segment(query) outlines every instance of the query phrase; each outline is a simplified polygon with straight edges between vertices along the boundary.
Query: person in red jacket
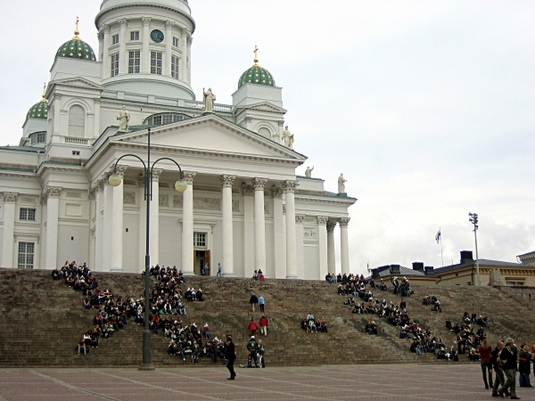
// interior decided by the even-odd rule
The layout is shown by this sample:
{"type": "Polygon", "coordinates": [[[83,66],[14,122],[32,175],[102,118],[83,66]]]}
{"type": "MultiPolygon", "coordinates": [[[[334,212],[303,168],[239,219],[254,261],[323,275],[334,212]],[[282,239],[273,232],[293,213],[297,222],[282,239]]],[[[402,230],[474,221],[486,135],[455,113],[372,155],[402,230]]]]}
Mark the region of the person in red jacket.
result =
{"type": "Polygon", "coordinates": [[[248,326],[248,329],[251,336],[253,336],[255,335],[257,330],[258,330],[258,326],[256,322],[255,322],[253,317],[251,317],[251,320],[248,326]]]}
{"type": "Polygon", "coordinates": [[[490,361],[491,357],[492,348],[487,339],[485,338],[482,343],[482,344],[479,348],[479,353],[481,361],[481,367],[484,384],[486,389],[492,388],[493,386],[492,370],[492,366],[490,361]],[[488,380],[487,377],[487,372],[488,374],[488,380]]]}
{"type": "Polygon", "coordinates": [[[268,320],[265,316],[264,314],[260,319],[259,321],[260,329],[260,333],[264,335],[265,336],[267,336],[268,320]]]}

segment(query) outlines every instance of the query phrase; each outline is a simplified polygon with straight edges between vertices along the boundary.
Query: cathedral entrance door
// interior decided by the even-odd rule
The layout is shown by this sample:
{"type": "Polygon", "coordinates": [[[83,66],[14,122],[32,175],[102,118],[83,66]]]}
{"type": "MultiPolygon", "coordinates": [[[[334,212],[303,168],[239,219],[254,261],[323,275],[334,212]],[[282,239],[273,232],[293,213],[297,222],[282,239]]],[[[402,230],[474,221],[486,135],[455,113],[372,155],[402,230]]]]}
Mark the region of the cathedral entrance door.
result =
{"type": "Polygon", "coordinates": [[[212,275],[212,267],[210,263],[210,250],[195,250],[194,261],[194,273],[197,275],[212,275]],[[204,267],[207,265],[209,268],[207,272],[204,271],[204,267]]]}

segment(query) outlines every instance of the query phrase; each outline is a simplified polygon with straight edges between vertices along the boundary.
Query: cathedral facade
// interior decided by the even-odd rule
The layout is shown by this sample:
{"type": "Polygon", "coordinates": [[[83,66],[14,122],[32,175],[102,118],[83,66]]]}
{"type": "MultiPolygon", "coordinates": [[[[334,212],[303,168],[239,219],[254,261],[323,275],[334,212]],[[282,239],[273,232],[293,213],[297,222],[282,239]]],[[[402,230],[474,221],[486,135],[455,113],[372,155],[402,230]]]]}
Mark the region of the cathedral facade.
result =
{"type": "Polygon", "coordinates": [[[223,275],[247,277],[260,269],[269,278],[321,279],[329,272],[349,272],[348,208],[357,201],[339,188],[339,193],[325,192],[323,179],[295,174],[307,158],[293,148],[293,136],[285,126],[281,87],[276,86],[274,76],[260,65],[256,51],[252,66],[240,74],[231,105],[219,104],[210,87],[203,91],[203,100],[196,100],[191,85],[191,49],[195,23],[187,0],[104,0],[95,21],[99,40],[97,53],[82,40],[77,27],[72,39],[60,46],[54,58],[48,83],[41,100],[28,111],[19,146],[0,147],[0,230],[1,234],[0,267],[46,269],[62,266],[66,260],[86,261],[94,271],[142,272],[149,253],[151,265],[176,266],[186,274],[201,274],[205,265],[210,267],[209,274],[215,275],[220,263],[223,275]],[[111,186],[110,175],[121,179],[111,186]],[[183,184],[179,192],[175,188],[176,180],[183,184]]]}

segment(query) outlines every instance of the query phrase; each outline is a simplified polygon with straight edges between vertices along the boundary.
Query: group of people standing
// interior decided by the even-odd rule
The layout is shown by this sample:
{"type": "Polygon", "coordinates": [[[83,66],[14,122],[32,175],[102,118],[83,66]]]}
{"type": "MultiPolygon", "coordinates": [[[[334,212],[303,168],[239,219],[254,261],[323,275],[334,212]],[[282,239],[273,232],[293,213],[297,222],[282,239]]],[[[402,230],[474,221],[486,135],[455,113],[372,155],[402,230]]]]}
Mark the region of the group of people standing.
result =
{"type": "Polygon", "coordinates": [[[520,399],[516,394],[516,372],[519,371],[519,387],[533,387],[530,383],[531,364],[535,350],[535,342],[530,351],[528,345],[522,344],[519,352],[512,338],[508,338],[504,341],[499,341],[493,350],[487,339],[484,340],[479,348],[479,352],[481,359],[481,367],[484,384],[486,389],[492,388],[492,397],[499,397],[510,396],[510,399],[520,399]],[[493,383],[493,370],[495,373],[495,378],[493,383]]]}

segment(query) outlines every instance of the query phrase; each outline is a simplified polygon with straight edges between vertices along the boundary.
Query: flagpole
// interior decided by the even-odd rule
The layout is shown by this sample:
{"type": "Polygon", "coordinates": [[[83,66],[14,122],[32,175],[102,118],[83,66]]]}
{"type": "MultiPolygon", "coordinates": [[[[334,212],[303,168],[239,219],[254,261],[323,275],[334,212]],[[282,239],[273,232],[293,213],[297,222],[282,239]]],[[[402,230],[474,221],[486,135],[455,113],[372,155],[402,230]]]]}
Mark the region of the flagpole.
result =
{"type": "Polygon", "coordinates": [[[440,241],[441,257],[442,267],[444,267],[443,256],[442,241],[442,234],[441,234],[439,239],[440,241]]]}

